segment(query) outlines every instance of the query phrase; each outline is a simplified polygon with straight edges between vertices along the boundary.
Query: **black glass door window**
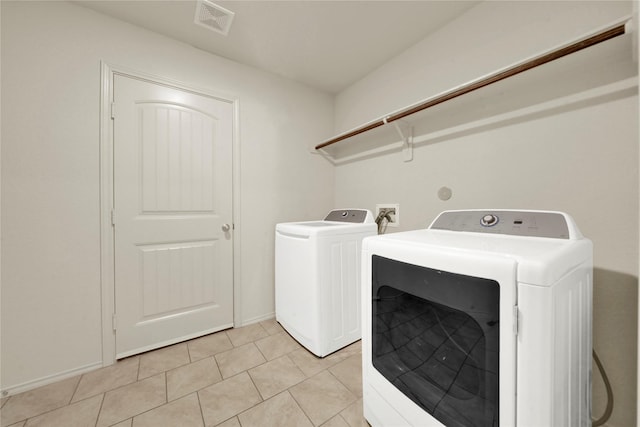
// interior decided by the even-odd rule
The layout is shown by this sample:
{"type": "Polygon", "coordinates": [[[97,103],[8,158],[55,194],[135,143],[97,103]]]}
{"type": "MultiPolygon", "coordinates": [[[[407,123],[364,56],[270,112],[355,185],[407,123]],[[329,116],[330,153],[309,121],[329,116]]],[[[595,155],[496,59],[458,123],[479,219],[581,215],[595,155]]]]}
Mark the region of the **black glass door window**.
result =
{"type": "Polygon", "coordinates": [[[493,280],[466,276],[404,263],[374,255],[372,261],[372,355],[374,367],[389,381],[410,399],[446,426],[499,426],[499,412],[499,284],[493,280]]]}

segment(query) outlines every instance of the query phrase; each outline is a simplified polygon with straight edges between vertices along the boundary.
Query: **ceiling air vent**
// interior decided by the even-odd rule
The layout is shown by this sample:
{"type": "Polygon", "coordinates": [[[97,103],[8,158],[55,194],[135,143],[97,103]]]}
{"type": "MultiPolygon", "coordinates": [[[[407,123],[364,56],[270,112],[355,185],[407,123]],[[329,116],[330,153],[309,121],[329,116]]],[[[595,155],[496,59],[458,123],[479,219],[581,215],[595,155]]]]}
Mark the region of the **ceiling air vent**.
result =
{"type": "Polygon", "coordinates": [[[207,0],[198,0],[196,8],[194,23],[224,35],[227,35],[234,17],[234,12],[230,11],[207,0]]]}

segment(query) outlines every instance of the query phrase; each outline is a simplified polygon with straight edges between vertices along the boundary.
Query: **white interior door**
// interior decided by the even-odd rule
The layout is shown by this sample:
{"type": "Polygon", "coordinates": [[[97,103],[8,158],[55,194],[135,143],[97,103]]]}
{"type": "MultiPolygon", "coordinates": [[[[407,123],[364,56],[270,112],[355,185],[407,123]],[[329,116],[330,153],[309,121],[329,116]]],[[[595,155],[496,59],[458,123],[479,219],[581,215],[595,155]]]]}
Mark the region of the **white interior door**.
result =
{"type": "Polygon", "coordinates": [[[114,184],[116,357],[120,358],[233,326],[232,191],[232,156],[233,104],[229,102],[133,78],[114,75],[114,184]]]}

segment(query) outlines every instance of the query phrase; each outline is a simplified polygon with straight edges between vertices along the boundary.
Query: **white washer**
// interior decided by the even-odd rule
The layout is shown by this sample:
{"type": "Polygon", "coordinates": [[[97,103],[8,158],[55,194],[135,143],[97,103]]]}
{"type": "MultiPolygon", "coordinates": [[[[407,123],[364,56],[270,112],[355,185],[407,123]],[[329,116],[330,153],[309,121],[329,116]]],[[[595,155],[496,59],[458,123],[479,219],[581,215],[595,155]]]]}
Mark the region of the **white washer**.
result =
{"type": "Polygon", "coordinates": [[[372,426],[414,426],[419,427],[494,426],[540,427],[591,426],[592,282],[592,243],[583,237],[571,217],[559,212],[492,210],[444,211],[427,229],[367,238],[363,243],[363,337],[362,341],[364,416],[372,426]]]}
{"type": "Polygon", "coordinates": [[[277,224],[275,242],[275,285],[276,319],[299,343],[318,356],[323,357],[361,338],[360,277],[361,244],[364,237],[377,235],[377,227],[370,211],[361,209],[332,210],[324,220],[277,224]]]}

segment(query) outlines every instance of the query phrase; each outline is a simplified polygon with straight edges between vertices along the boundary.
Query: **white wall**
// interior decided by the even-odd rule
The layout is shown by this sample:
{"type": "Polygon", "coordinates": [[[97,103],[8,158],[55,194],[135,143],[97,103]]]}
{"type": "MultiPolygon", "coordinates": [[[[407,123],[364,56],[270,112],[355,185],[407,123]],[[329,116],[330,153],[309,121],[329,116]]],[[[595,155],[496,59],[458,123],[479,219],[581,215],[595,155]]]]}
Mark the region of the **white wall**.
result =
{"type": "MultiPolygon", "coordinates": [[[[604,364],[614,389],[615,407],[608,426],[630,426],[636,423],[636,402],[638,247],[638,93],[523,118],[518,121],[447,138],[416,148],[413,162],[404,163],[400,152],[340,165],[336,169],[336,205],[351,205],[374,209],[376,203],[400,203],[401,227],[389,231],[424,228],[441,210],[482,207],[561,210],[572,214],[585,235],[593,240],[595,247],[594,346],[604,364]],[[442,185],[453,189],[453,197],[446,203],[436,196],[442,185]]],[[[568,41],[631,12],[631,2],[484,2],[339,94],[336,101],[336,134],[568,41]]],[[[606,402],[601,377],[594,371],[594,417],[602,414],[606,402]]]]}
{"type": "Polygon", "coordinates": [[[314,218],[333,207],[333,169],[324,159],[309,154],[308,147],[330,135],[332,127],[332,97],[301,85],[200,51],[191,47],[66,2],[2,2],[2,217],[1,386],[3,390],[27,387],[101,364],[99,149],[100,60],[240,98],[240,217],[241,273],[238,283],[242,322],[250,322],[271,316],[274,310],[273,261],[274,227],[277,222],[314,218]]]}
{"type": "Polygon", "coordinates": [[[335,111],[335,133],[342,132],[455,87],[579,37],[622,16],[631,14],[631,1],[522,1],[491,1],[483,2],[432,35],[427,37],[340,93],[336,98],[335,111]]]}

